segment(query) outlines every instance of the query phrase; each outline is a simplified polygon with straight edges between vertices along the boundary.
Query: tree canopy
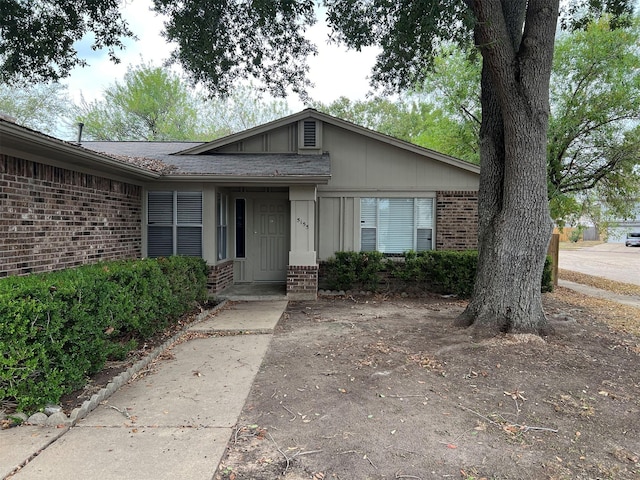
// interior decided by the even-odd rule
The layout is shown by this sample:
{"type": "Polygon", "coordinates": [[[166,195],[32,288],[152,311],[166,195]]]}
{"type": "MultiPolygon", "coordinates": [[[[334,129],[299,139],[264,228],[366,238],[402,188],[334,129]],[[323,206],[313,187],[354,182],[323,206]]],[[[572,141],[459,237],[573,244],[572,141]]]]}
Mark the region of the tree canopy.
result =
{"type": "Polygon", "coordinates": [[[554,216],[561,219],[577,212],[570,209],[576,194],[588,195],[589,191],[597,188],[599,197],[607,202],[608,208],[619,210],[626,205],[628,215],[630,193],[637,193],[640,186],[640,174],[635,167],[640,163],[640,52],[640,24],[637,18],[627,26],[613,29],[610,17],[603,17],[587,25],[585,29],[561,36],[556,47],[550,94],[551,110],[548,151],[549,194],[554,216]]]}
{"type": "Polygon", "coordinates": [[[86,65],[86,59],[79,57],[75,43],[88,34],[93,37],[92,49],[96,50],[106,48],[111,59],[117,63],[118,59],[116,52],[124,47],[123,39],[135,37],[121,16],[122,0],[40,0],[36,1],[14,0],[0,0],[0,82],[12,82],[22,78],[32,82],[54,81],[68,76],[74,67],[86,65]]]}

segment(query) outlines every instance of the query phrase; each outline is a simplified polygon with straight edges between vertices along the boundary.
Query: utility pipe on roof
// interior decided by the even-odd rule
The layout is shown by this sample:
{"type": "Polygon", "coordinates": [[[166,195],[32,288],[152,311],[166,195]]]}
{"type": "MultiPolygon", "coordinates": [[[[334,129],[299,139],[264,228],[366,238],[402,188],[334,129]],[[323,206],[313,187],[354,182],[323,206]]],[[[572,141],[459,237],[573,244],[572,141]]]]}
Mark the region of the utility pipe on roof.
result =
{"type": "Polygon", "coordinates": [[[84,127],[84,123],[80,122],[77,125],[78,129],[78,133],[77,142],[78,145],[81,145],[83,128],[84,127]]]}

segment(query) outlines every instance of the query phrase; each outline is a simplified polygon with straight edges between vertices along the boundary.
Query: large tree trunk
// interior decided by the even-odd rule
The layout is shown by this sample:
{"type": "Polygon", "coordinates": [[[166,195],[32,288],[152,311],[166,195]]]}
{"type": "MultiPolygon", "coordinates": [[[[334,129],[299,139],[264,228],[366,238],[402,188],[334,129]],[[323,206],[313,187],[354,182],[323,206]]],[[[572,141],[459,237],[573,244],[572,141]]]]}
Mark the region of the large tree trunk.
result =
{"type": "Polygon", "coordinates": [[[482,90],[482,121],[480,137],[481,171],[479,198],[479,260],[473,296],[466,310],[457,320],[458,325],[473,326],[478,333],[517,332],[543,333],[549,328],[542,308],[541,281],[545,258],[552,228],[547,199],[546,153],[549,106],[548,97],[555,28],[558,12],[558,0],[473,0],[472,6],[477,22],[475,36],[483,57],[482,90]]]}

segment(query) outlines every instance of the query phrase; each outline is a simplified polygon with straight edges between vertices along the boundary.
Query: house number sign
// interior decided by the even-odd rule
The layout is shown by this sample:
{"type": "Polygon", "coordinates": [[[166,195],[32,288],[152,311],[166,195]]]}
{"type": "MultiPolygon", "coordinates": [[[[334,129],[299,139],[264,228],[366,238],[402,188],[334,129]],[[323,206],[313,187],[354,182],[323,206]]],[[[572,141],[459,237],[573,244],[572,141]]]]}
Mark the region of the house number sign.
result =
{"type": "Polygon", "coordinates": [[[297,223],[302,225],[304,228],[308,230],[309,228],[309,226],[307,222],[303,220],[299,217],[297,219],[297,223]]]}

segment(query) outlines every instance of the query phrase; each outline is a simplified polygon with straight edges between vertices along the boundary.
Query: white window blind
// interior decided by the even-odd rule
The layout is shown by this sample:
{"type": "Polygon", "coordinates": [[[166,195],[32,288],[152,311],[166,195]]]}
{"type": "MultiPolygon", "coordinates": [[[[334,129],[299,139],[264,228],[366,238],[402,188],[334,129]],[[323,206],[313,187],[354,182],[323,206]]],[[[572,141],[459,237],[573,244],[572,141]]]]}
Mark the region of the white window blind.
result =
{"type": "Polygon", "coordinates": [[[377,203],[376,199],[370,198],[363,198],[361,201],[361,251],[373,251],[377,250],[377,203]]]}
{"type": "Polygon", "coordinates": [[[202,224],[202,192],[177,192],[177,224],[202,224]]]}
{"type": "Polygon", "coordinates": [[[433,215],[433,199],[429,198],[416,199],[412,198],[361,198],[361,251],[368,251],[375,250],[390,254],[400,254],[409,250],[419,251],[432,249],[433,215]]]}
{"type": "Polygon", "coordinates": [[[413,199],[397,198],[392,198],[388,199],[378,199],[379,221],[378,226],[379,230],[378,243],[379,250],[385,253],[403,253],[404,251],[414,249],[413,243],[414,229],[414,210],[413,199]]]}
{"type": "Polygon", "coordinates": [[[167,226],[149,225],[147,231],[148,237],[147,244],[147,255],[152,258],[165,257],[173,255],[173,226],[167,226]]]}
{"type": "Polygon", "coordinates": [[[433,238],[432,240],[434,218],[433,211],[433,199],[429,198],[427,199],[421,198],[415,200],[416,208],[416,251],[433,250],[433,238]]]}

